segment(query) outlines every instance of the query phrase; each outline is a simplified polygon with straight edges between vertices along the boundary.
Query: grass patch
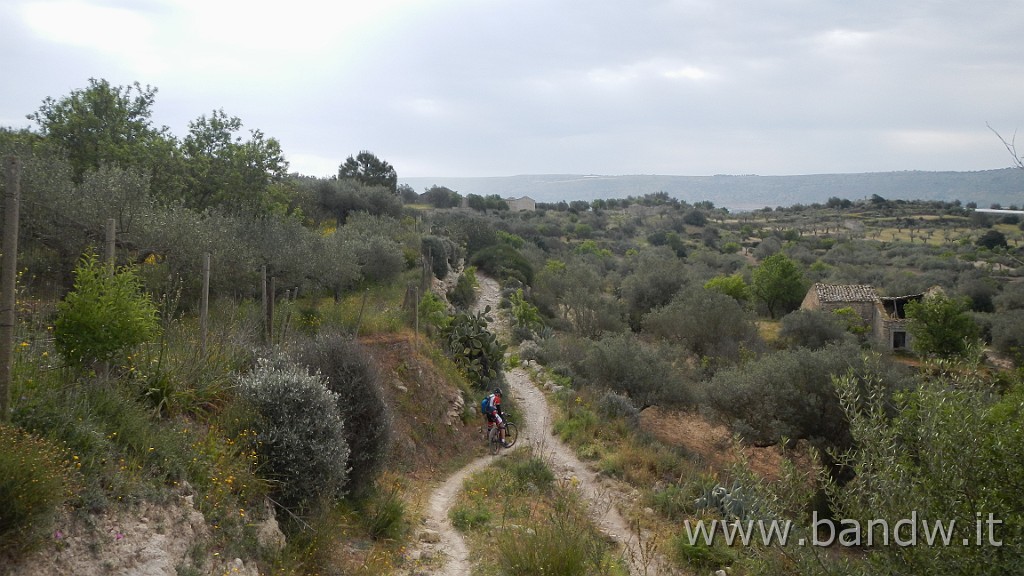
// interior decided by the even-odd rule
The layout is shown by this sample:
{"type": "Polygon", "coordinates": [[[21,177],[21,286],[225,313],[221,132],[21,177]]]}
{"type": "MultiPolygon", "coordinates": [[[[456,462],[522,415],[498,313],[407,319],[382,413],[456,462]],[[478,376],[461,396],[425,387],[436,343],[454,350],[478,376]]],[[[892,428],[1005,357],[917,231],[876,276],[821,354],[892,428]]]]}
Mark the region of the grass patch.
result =
{"type": "Polygon", "coordinates": [[[394,282],[387,285],[374,285],[344,296],[336,302],[330,299],[321,299],[316,307],[323,324],[341,327],[344,331],[355,334],[356,329],[361,334],[393,333],[402,330],[406,323],[408,313],[401,308],[406,282],[394,282]]]}
{"type": "MultiPolygon", "coordinates": [[[[590,389],[572,390],[568,388],[555,396],[559,409],[554,426],[562,438],[576,449],[582,458],[591,453],[603,473],[624,481],[638,489],[641,495],[640,506],[650,508],[655,514],[641,516],[645,529],[653,534],[646,539],[662,554],[682,567],[697,569],[702,573],[710,567],[718,568],[729,565],[739,556],[730,550],[710,549],[705,546],[688,547],[688,540],[678,534],[680,523],[699,513],[693,503],[704,491],[717,483],[717,479],[679,449],[664,445],[639,430],[629,414],[615,415],[613,411],[599,409],[601,393],[590,389]]],[[[632,512],[639,515],[640,509],[632,512]]]]}
{"type": "Polygon", "coordinates": [[[560,485],[546,496],[546,500],[532,509],[525,529],[505,532],[497,541],[498,560],[503,576],[534,576],[539,574],[561,576],[622,574],[624,569],[619,565],[611,552],[610,545],[599,533],[587,516],[584,503],[574,487],[567,485],[560,485]]]}
{"type": "Polygon", "coordinates": [[[702,539],[691,545],[685,532],[678,535],[672,542],[672,548],[675,560],[680,566],[684,566],[707,573],[729,566],[738,560],[739,554],[727,546],[707,545],[702,539]]]}
{"type": "MultiPolygon", "coordinates": [[[[18,346],[12,386],[12,422],[64,449],[79,476],[66,499],[79,514],[91,514],[142,501],[163,502],[177,494],[186,481],[195,491],[195,506],[203,513],[211,529],[211,538],[200,547],[251,558],[258,555],[251,520],[258,517],[267,486],[255,476],[256,465],[247,450],[249,433],[238,426],[227,426],[234,371],[247,365],[257,333],[250,333],[250,307],[225,301],[211,316],[207,355],[202,356],[194,318],[174,319],[168,313],[160,341],[144,345],[122,366],[111,366],[105,376],[78,376],[63,368],[53,348],[50,324],[37,315],[25,315],[19,328],[24,346],[18,346]]],[[[0,441],[1,458],[12,455],[0,441]]]]}
{"type": "Polygon", "coordinates": [[[99,510],[114,501],[133,500],[144,496],[149,486],[168,484],[185,479],[189,452],[189,438],[169,423],[154,420],[149,410],[133,399],[133,390],[122,382],[109,380],[83,380],[70,383],[51,382],[37,383],[30,388],[15,386],[15,396],[19,399],[14,408],[13,421],[28,430],[63,442],[80,464],[85,480],[81,496],[88,509],[99,510]]]}
{"type": "Polygon", "coordinates": [[[0,423],[0,500],[3,504],[3,510],[0,514],[0,556],[25,552],[38,544],[48,529],[57,510],[72,494],[72,484],[76,474],[74,461],[62,446],[46,439],[31,435],[20,429],[0,423]]]}
{"type": "Polygon", "coordinates": [[[646,493],[645,500],[647,505],[666,518],[675,522],[679,522],[699,512],[695,505],[696,500],[712,488],[717,482],[711,475],[700,473],[695,474],[682,476],[679,482],[664,484],[657,487],[646,493]]]}
{"type": "Polygon", "coordinates": [[[527,448],[510,452],[487,470],[472,477],[466,481],[460,502],[450,510],[449,516],[456,528],[465,531],[481,528],[500,528],[508,523],[524,520],[528,511],[524,497],[532,497],[549,490],[555,477],[542,458],[527,448]]]}
{"type": "Polygon", "coordinates": [[[781,328],[781,324],[779,321],[763,320],[758,320],[756,323],[759,334],[764,341],[770,345],[774,344],[778,341],[781,328]]]}
{"type": "Polygon", "coordinates": [[[554,426],[555,433],[564,441],[576,448],[577,456],[583,460],[599,460],[603,458],[620,443],[630,436],[631,423],[625,418],[601,416],[590,399],[593,392],[589,390],[572,390],[567,387],[559,397],[560,414],[556,418],[554,426]]]}
{"type": "Polygon", "coordinates": [[[542,574],[561,575],[615,575],[626,574],[618,563],[611,544],[601,536],[587,515],[585,504],[574,483],[556,481],[546,461],[530,448],[508,452],[491,467],[467,480],[459,502],[449,513],[453,523],[458,529],[466,533],[473,557],[480,558],[477,569],[485,576],[521,576],[542,574]]]}
{"type": "Polygon", "coordinates": [[[232,374],[251,364],[253,347],[258,336],[253,333],[250,338],[226,338],[227,328],[219,323],[248,314],[243,307],[236,306],[235,314],[223,311],[211,319],[211,327],[205,355],[198,337],[197,321],[191,318],[170,323],[163,331],[160,341],[144,347],[135,356],[135,364],[128,373],[130,380],[136,389],[135,395],[159,417],[198,416],[218,412],[231,396],[231,389],[234,384],[232,374]]]}
{"type": "Polygon", "coordinates": [[[397,540],[403,537],[408,531],[409,527],[405,501],[403,497],[403,486],[398,477],[380,481],[375,487],[373,491],[362,503],[361,508],[363,520],[370,537],[376,540],[397,540]]]}

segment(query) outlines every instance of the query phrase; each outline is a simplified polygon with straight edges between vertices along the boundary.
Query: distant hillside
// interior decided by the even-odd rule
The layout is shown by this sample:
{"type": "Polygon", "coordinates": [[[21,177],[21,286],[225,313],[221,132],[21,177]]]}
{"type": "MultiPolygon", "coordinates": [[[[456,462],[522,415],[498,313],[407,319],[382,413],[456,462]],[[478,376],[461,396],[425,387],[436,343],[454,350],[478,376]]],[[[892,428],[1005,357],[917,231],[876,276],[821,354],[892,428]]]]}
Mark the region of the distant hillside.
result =
{"type": "Polygon", "coordinates": [[[997,170],[966,172],[927,172],[923,171],[785,176],[670,176],[648,175],[613,176],[585,175],[527,175],[500,177],[402,178],[400,182],[412,186],[418,193],[433,185],[445,186],[462,194],[497,195],[504,197],[529,196],[540,202],[550,202],[636,196],[662,191],[688,202],[708,200],[732,210],[751,210],[760,208],[824,202],[831,197],[859,200],[876,194],[887,199],[905,199],[958,200],[977,203],[979,207],[987,207],[996,202],[1004,206],[1024,203],[1024,170],[1008,168],[997,170]]]}

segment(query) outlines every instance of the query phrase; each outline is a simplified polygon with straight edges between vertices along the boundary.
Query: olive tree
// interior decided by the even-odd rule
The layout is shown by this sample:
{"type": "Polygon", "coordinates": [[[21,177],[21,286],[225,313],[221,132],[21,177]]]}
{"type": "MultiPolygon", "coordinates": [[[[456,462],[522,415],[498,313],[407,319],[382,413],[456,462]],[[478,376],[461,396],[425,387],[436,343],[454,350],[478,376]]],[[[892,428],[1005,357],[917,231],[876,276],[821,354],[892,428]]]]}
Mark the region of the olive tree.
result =
{"type": "Polygon", "coordinates": [[[642,251],[637,258],[632,271],[623,282],[621,287],[622,299],[627,305],[631,327],[639,329],[643,315],[655,308],[669,303],[687,281],[687,273],[683,263],[666,245],[642,251]]]}
{"type": "Polygon", "coordinates": [[[754,296],[765,305],[771,318],[775,318],[777,313],[795,309],[801,302],[807,289],[801,272],[796,263],[784,254],[776,253],[764,260],[753,272],[751,290],[754,296]]]}
{"type": "Polygon", "coordinates": [[[669,304],[654,310],[643,318],[643,332],[679,344],[690,352],[704,358],[733,362],[739,360],[742,351],[757,351],[762,345],[753,314],[730,296],[696,286],[683,289],[669,304]]]}
{"type": "Polygon", "coordinates": [[[891,528],[914,511],[919,521],[941,522],[952,547],[937,540],[934,545],[922,545],[918,534],[918,545],[874,546],[867,548],[866,564],[877,574],[979,575],[1016,572],[1024,561],[1024,496],[1024,434],[1020,425],[1024,391],[1019,382],[1005,398],[995,395],[990,381],[976,363],[960,363],[951,370],[930,370],[916,388],[896,400],[897,418],[889,418],[892,401],[879,394],[862,394],[862,387],[849,376],[840,377],[836,384],[856,448],[844,454],[841,462],[851,467],[857,479],[843,486],[833,485],[828,489],[837,516],[862,523],[884,521],[891,528]]]}
{"type": "Polygon", "coordinates": [[[857,345],[850,343],[838,343],[816,350],[801,348],[784,350],[764,355],[755,361],[719,370],[704,388],[709,405],[733,423],[733,428],[751,442],[761,445],[772,445],[784,438],[813,440],[821,445],[843,448],[850,447],[852,441],[832,379],[852,371],[859,382],[867,383],[869,378],[882,383],[887,395],[905,383],[905,372],[884,357],[865,359],[857,345]]]}

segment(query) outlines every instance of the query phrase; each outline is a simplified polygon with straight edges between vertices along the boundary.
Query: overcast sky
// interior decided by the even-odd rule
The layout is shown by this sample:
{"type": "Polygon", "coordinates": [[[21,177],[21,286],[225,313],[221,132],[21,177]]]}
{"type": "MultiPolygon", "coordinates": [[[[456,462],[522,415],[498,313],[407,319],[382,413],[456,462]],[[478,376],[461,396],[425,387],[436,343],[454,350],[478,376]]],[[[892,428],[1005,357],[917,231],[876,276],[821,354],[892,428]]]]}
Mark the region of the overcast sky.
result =
{"type": "Polygon", "coordinates": [[[191,121],[218,108],[281,142],[292,171],[315,176],[331,175],[345,158],[366,149],[393,164],[400,176],[495,176],[558,173],[621,175],[799,174],[915,170],[979,170],[1008,167],[1011,159],[986,122],[1009,138],[1019,128],[1024,139],[1024,3],[1019,0],[386,0],[1,0],[0,5],[0,125],[21,129],[46,96],[59,97],[86,86],[90,76],[123,86],[135,81],[158,88],[153,120],[183,138],[191,121]]]}

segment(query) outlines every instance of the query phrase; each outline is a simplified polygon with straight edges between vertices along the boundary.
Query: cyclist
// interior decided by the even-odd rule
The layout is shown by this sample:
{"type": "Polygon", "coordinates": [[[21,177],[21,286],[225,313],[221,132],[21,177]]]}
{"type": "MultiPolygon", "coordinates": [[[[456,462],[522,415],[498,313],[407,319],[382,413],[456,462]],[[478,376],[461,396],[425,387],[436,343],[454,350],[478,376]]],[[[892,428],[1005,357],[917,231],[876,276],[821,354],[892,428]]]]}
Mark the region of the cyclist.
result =
{"type": "Polygon", "coordinates": [[[503,412],[501,404],[502,394],[501,388],[495,388],[492,394],[488,395],[481,404],[481,409],[487,422],[487,427],[489,431],[496,423],[499,431],[499,439],[505,448],[511,447],[505,439],[505,427],[503,417],[503,412]]]}

